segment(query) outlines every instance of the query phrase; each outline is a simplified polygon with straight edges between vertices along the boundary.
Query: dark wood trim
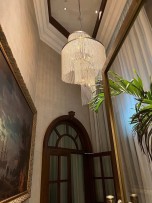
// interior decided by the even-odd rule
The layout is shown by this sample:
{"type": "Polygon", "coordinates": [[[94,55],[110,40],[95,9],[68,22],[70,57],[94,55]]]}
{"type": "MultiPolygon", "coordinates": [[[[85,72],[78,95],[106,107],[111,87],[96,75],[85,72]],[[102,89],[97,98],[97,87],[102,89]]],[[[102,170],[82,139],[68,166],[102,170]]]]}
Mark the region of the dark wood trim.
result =
{"type": "Polygon", "coordinates": [[[56,133],[59,138],[60,136],[60,134],[56,128],[54,128],[54,130],[56,133]]]}
{"type": "Polygon", "coordinates": [[[73,154],[83,154],[81,155],[85,154],[85,151],[83,150],[70,149],[64,148],[49,147],[48,148],[50,149],[50,153],[53,154],[59,154],[60,155],[64,153],[70,154],[68,153],[73,154]]]}
{"type": "Polygon", "coordinates": [[[58,139],[56,143],[56,148],[58,148],[58,145],[60,141],[62,138],[67,136],[68,137],[72,139],[75,145],[77,150],[80,150],[78,148],[78,144],[77,143],[73,137],[67,134],[63,134],[65,135],[61,135],[58,139]]]}
{"type": "Polygon", "coordinates": [[[114,179],[114,177],[94,177],[94,179],[114,179]]]}
{"type": "MultiPolygon", "coordinates": [[[[60,203],[61,201],[61,197],[60,193],[61,189],[61,184],[63,183],[67,183],[67,196],[68,202],[66,203],[71,203],[71,165],[70,154],[66,153],[63,153],[59,155],[57,154],[54,155],[50,154],[50,150],[49,152],[50,156],[49,157],[53,156],[57,156],[58,158],[58,164],[57,175],[57,179],[55,180],[50,180],[48,181],[49,185],[48,183],[49,186],[55,184],[57,184],[57,202],[60,203]],[[62,179],[61,176],[61,157],[66,157],[67,159],[67,179],[62,179]]],[[[48,201],[49,200],[45,201],[48,202],[48,201]]],[[[48,190],[47,187],[46,189],[48,190]]],[[[45,194],[45,191],[44,192],[45,194]]]]}
{"type": "MultiPolygon", "coordinates": [[[[68,203],[72,203],[71,188],[71,166],[70,155],[73,154],[82,154],[82,156],[86,153],[92,153],[92,147],[90,139],[88,134],[84,127],[76,118],[69,115],[64,115],[54,120],[49,126],[46,131],[43,144],[42,168],[41,191],[41,203],[47,203],[48,201],[48,195],[49,197],[48,190],[49,184],[57,183],[58,185],[58,194],[60,194],[60,183],[63,182],[67,182],[68,184],[68,203]],[[79,136],[82,146],[83,150],[73,149],[68,149],[53,147],[49,147],[48,144],[49,138],[51,134],[51,133],[58,125],[62,124],[66,124],[66,123],[74,128],[76,132],[79,136]],[[58,181],[49,181],[49,160],[51,155],[54,156],[54,155],[58,156],[58,181]],[[69,157],[68,162],[68,179],[66,180],[60,180],[60,172],[59,172],[61,167],[60,164],[60,157],[62,156],[67,156],[69,157]]],[[[87,167],[83,170],[88,170],[88,165],[84,165],[87,167]]],[[[90,193],[93,191],[91,190],[88,192],[90,193]]],[[[86,187],[87,186],[89,185],[85,183],[86,187]]],[[[57,135],[60,135],[59,131],[57,135]]],[[[72,139],[76,140],[76,137],[72,139]]],[[[59,203],[59,199],[58,198],[58,203],[59,203]]],[[[93,202],[89,202],[87,203],[91,203],[93,202]]]]}
{"type": "Polygon", "coordinates": [[[70,33],[56,20],[54,20],[56,19],[52,17],[51,10],[51,5],[50,0],[47,0],[48,4],[48,10],[49,18],[49,22],[61,33],[62,33],[67,39],[70,33]]]}
{"type": "Polygon", "coordinates": [[[50,23],[61,33],[62,33],[67,39],[70,34],[57,20],[51,16],[49,18],[50,23]]]}
{"type": "MultiPolygon", "coordinates": [[[[68,38],[69,34],[70,35],[69,31],[64,28],[52,15],[51,12],[51,4],[50,0],[47,0],[48,5],[48,9],[49,21],[55,28],[67,38],[68,38]]],[[[99,28],[104,12],[107,2],[107,0],[101,0],[101,4],[100,7],[99,12],[102,11],[102,13],[100,19],[99,18],[99,13],[98,13],[94,29],[92,35],[93,38],[96,38],[99,28]]]]}
{"type": "Polygon", "coordinates": [[[58,156],[58,190],[57,188],[58,193],[57,191],[58,195],[57,194],[58,197],[58,203],[60,203],[60,182],[61,176],[60,178],[61,164],[61,156],[58,156]]]}
{"type": "Polygon", "coordinates": [[[81,135],[79,137],[82,144],[82,148],[86,153],[88,152],[92,152],[92,147],[91,142],[89,138],[89,136],[86,130],[83,125],[79,122],[79,120],[74,117],[70,117],[69,115],[66,115],[62,116],[54,120],[49,126],[46,131],[45,138],[44,136],[43,148],[47,148],[48,147],[48,143],[50,135],[53,130],[54,129],[55,129],[57,125],[62,124],[69,123],[69,125],[70,125],[77,131],[75,132],[80,132],[77,134],[81,135]]]}
{"type": "Polygon", "coordinates": [[[103,16],[104,12],[107,2],[107,0],[102,0],[99,12],[97,18],[96,22],[92,36],[94,38],[96,38],[100,24],[103,16]],[[100,12],[102,12],[100,19],[99,18],[100,12]]]}
{"type": "Polygon", "coordinates": [[[84,182],[86,186],[85,189],[85,202],[88,203],[94,203],[95,201],[95,184],[93,176],[93,169],[94,171],[93,165],[94,167],[93,162],[93,157],[88,154],[85,154],[83,158],[84,160],[83,165],[84,163],[84,182]]]}
{"type": "Polygon", "coordinates": [[[68,177],[69,181],[68,188],[68,199],[69,203],[73,202],[72,201],[72,191],[71,178],[71,159],[69,154],[68,159],[68,177]]]}
{"type": "MultiPolygon", "coordinates": [[[[104,196],[104,202],[106,202],[106,193],[105,182],[103,178],[102,179],[103,192],[104,196]]],[[[98,156],[100,157],[100,161],[101,173],[101,177],[104,177],[104,171],[103,167],[102,156],[98,156]]]]}
{"type": "MultiPolygon", "coordinates": [[[[100,167],[101,171],[99,172],[101,172],[101,176],[97,176],[96,178],[94,168],[93,171],[93,176],[94,184],[96,180],[100,180],[102,183],[103,188],[104,202],[106,202],[106,190],[105,181],[108,180],[113,180],[114,184],[115,187],[115,181],[116,181],[114,176],[113,169],[112,160],[112,156],[111,158],[112,152],[110,151],[105,152],[95,153],[89,156],[93,157],[91,158],[93,159],[97,157],[100,159],[100,167]],[[112,170],[113,176],[108,176],[110,177],[105,176],[104,171],[104,167],[103,169],[104,164],[102,158],[104,157],[110,157],[112,170]]],[[[115,190],[115,193],[116,201],[118,200],[116,192],[116,188],[115,190]]],[[[95,202],[97,201],[96,199],[95,202]]]]}
{"type": "Polygon", "coordinates": [[[63,180],[51,180],[53,181],[49,180],[49,184],[52,183],[65,182],[67,182],[69,180],[67,179],[63,180]]]}
{"type": "Polygon", "coordinates": [[[68,135],[69,133],[69,128],[66,122],[66,131],[68,135]]]}

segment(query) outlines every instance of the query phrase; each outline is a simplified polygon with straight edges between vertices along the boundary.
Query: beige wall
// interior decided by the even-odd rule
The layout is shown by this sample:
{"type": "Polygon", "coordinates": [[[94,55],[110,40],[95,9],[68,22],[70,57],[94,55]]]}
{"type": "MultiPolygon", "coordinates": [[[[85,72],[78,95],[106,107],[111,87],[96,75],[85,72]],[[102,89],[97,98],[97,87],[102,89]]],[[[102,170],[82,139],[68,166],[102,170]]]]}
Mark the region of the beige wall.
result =
{"type": "Polygon", "coordinates": [[[2,27],[7,39],[17,63],[28,89],[33,100],[34,100],[35,96],[35,85],[36,81],[37,65],[38,56],[39,42],[38,30],[34,11],[33,1],[31,0],[0,0],[0,23],[2,27]]]}
{"type": "Polygon", "coordinates": [[[32,196],[29,202],[31,203],[35,203],[39,202],[40,194],[41,169],[42,155],[42,151],[43,137],[47,128],[51,121],[59,116],[63,115],[68,113],[68,111],[72,110],[76,112],[76,116],[84,125],[90,133],[89,124],[89,119],[88,108],[82,107],[81,103],[80,92],[80,86],[70,85],[65,83],[61,81],[61,71],[60,56],[54,51],[50,48],[46,46],[42,41],[40,44],[40,50],[39,61],[38,70],[39,68],[36,89],[36,105],[38,112],[37,123],[36,140],[34,160],[34,166],[32,196]]]}
{"type": "Polygon", "coordinates": [[[42,42],[39,39],[37,26],[35,16],[33,2],[32,0],[0,0],[0,23],[2,27],[12,51],[22,75],[28,89],[38,111],[35,147],[33,175],[32,186],[32,194],[31,199],[25,202],[35,203],[39,203],[40,195],[41,170],[42,150],[43,140],[46,129],[53,119],[64,114],[68,114],[68,111],[72,110],[76,112],[76,117],[83,123],[90,135],[89,115],[88,108],[81,105],[80,90],[80,86],[71,85],[61,82],[61,71],[60,56],[54,51],[42,42]]]}

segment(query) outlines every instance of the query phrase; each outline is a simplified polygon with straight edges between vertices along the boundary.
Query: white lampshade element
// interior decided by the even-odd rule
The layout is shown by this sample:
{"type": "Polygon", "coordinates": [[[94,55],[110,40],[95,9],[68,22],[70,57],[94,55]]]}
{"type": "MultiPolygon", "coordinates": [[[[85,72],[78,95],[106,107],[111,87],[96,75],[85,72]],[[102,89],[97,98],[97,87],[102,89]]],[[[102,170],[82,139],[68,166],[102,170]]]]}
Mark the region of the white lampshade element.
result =
{"type": "Polygon", "coordinates": [[[61,55],[62,61],[62,80],[67,83],[77,84],[82,85],[86,85],[90,86],[95,84],[95,78],[98,74],[98,73],[102,68],[104,64],[106,59],[105,50],[104,46],[98,41],[91,38],[89,35],[82,31],[78,31],[71,34],[68,39],[68,43],[63,47],[61,55]]]}

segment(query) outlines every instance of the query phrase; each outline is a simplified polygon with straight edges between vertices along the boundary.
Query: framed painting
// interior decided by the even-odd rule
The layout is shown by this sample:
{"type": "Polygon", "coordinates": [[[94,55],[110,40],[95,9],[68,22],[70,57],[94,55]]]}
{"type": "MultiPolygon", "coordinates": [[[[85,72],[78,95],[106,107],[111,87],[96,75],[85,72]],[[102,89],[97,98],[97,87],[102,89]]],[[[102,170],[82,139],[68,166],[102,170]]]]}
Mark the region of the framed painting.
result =
{"type": "Polygon", "coordinates": [[[34,143],[36,120],[36,109],[29,94],[16,63],[1,27],[0,28],[0,203],[7,203],[5,202],[18,203],[22,202],[30,197],[33,157],[34,143]]]}

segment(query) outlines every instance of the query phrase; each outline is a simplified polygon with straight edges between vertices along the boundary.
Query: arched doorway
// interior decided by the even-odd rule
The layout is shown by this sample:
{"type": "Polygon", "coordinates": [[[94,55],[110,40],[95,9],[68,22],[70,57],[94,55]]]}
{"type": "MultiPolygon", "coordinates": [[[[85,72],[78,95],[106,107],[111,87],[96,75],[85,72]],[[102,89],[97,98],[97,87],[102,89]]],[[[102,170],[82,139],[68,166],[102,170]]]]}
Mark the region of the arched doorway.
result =
{"type": "Polygon", "coordinates": [[[92,148],[90,140],[86,130],[83,126],[74,116],[74,112],[69,112],[69,115],[62,116],[54,120],[49,126],[46,132],[43,145],[42,175],[41,198],[41,203],[78,203],[93,202],[91,199],[94,197],[87,194],[92,194],[88,191],[93,189],[93,185],[89,186],[90,184],[90,180],[88,180],[88,176],[93,177],[92,172],[92,166],[91,159],[83,156],[92,152],[92,148]],[[87,185],[87,188],[84,186],[87,185]]]}

